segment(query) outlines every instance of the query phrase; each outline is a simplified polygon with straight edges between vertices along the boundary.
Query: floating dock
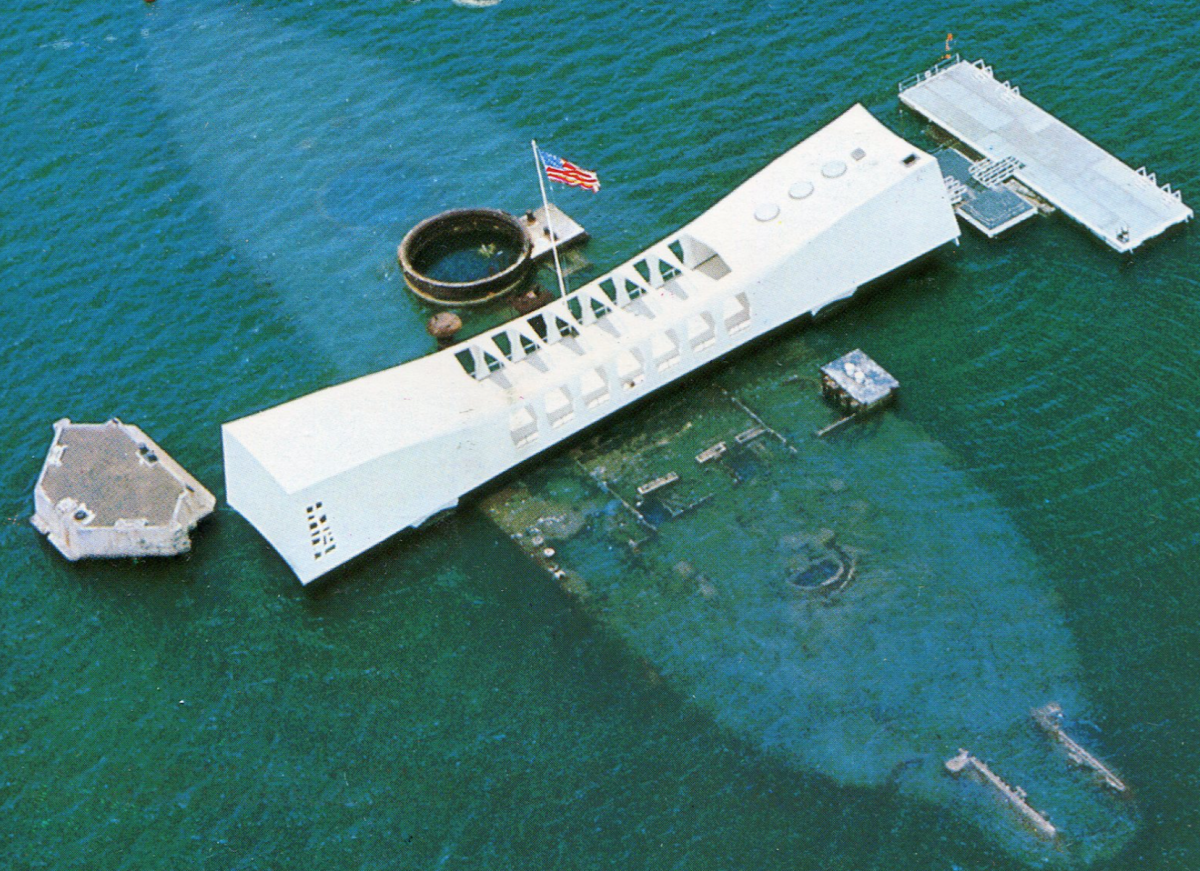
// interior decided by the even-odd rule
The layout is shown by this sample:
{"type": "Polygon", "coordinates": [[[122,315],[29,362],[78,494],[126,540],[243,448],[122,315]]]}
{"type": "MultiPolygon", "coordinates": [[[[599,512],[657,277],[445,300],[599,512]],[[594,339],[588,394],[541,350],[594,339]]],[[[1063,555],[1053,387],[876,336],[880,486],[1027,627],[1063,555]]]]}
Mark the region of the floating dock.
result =
{"type": "Polygon", "coordinates": [[[76,424],[65,418],[54,423],[55,436],[35,488],[35,513],[30,520],[69,561],[93,557],[110,558],[175,555],[190,550],[189,531],[215,508],[215,498],[139,428],[114,419],[102,424],[76,424]]]}
{"type": "Polygon", "coordinates": [[[1064,731],[1061,724],[1062,708],[1058,703],[1052,702],[1040,708],[1032,709],[1031,714],[1035,721],[1044,731],[1063,745],[1071,761],[1077,765],[1092,770],[1108,787],[1122,794],[1127,791],[1127,786],[1110,768],[1081,746],[1064,731]]]}
{"type": "Polygon", "coordinates": [[[1038,210],[1034,203],[995,180],[997,173],[988,172],[990,161],[973,162],[955,149],[944,149],[935,153],[957,215],[989,238],[994,238],[1037,214],[1038,210]]]}
{"type": "Polygon", "coordinates": [[[1057,837],[1057,829],[1045,816],[1030,805],[1027,800],[1027,793],[1019,787],[1010,786],[983,762],[972,755],[966,749],[960,749],[957,755],[946,761],[945,765],[950,774],[957,775],[967,769],[972,769],[980,776],[982,780],[993,788],[1020,813],[1024,820],[1030,824],[1037,832],[1049,838],[1057,837]]]}
{"type": "Polygon", "coordinates": [[[1155,175],[1143,169],[1134,170],[1021,95],[1019,88],[995,78],[992,69],[981,60],[967,62],[956,56],[899,84],[899,100],[989,161],[996,183],[1013,177],[1063,211],[1119,252],[1129,252],[1175,225],[1190,220],[1194,212],[1182,202],[1180,193],[1167,185],[1160,186],[1155,175]]]}

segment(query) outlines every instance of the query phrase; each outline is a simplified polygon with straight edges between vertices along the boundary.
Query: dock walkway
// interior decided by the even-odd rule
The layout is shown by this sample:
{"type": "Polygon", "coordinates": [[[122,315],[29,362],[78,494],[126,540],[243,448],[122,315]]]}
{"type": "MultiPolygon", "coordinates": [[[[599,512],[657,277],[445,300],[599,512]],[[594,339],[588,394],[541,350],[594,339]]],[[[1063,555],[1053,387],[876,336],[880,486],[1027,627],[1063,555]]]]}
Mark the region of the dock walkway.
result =
{"type": "Polygon", "coordinates": [[[1156,176],[1144,169],[1134,170],[1021,95],[1018,87],[997,80],[984,61],[967,62],[956,57],[899,84],[900,101],[984,157],[1012,168],[1010,175],[1046,199],[1118,251],[1129,252],[1178,223],[1190,220],[1194,213],[1168,185],[1159,186],[1156,176]]]}

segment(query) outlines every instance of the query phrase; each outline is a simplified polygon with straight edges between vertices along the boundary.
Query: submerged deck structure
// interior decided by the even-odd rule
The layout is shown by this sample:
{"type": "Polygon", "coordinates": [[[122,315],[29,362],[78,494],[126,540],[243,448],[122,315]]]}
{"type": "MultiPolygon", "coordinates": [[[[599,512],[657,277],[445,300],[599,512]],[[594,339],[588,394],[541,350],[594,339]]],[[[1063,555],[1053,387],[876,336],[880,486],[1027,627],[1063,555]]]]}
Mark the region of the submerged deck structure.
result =
{"type": "Polygon", "coordinates": [[[1154,173],[1128,166],[1024,97],[1015,85],[995,79],[992,68],[980,60],[969,62],[955,57],[898,84],[901,102],[986,159],[994,181],[1015,178],[1088,229],[1116,251],[1129,252],[1175,225],[1190,220],[1194,213],[1169,185],[1160,185],[1154,173]]]}
{"type": "Polygon", "coordinates": [[[1022,818],[1038,833],[1048,838],[1055,838],[1059,832],[1046,816],[1031,806],[1028,801],[1028,794],[1020,787],[1013,787],[993,772],[990,767],[965,749],[959,749],[958,754],[945,762],[946,770],[955,776],[966,770],[973,770],[981,780],[993,789],[1019,813],[1022,818]]]}
{"type": "Polygon", "coordinates": [[[758,172],[699,217],[614,270],[541,309],[434,354],[303,397],[222,426],[228,501],[266,537],[305,584],[402,530],[419,526],[486,482],[757,337],[854,295],[859,288],[958,238],[959,231],[937,161],[887,129],[862,106],[855,106],[758,172]]]}
{"type": "Polygon", "coordinates": [[[1031,715],[1040,728],[1061,744],[1071,761],[1076,765],[1092,771],[1106,786],[1119,793],[1124,793],[1128,790],[1126,785],[1111,768],[1101,761],[1066,733],[1062,725],[1063,710],[1058,703],[1053,702],[1032,710],[1031,715]]]}

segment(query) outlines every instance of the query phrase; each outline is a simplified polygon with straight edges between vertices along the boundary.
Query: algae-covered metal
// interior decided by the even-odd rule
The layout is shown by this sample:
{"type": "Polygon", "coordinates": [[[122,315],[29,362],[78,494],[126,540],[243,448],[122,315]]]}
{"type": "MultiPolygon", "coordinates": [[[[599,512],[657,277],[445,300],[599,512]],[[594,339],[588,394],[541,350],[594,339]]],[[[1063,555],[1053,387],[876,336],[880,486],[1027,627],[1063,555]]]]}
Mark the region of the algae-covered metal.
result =
{"type": "Polygon", "coordinates": [[[1029,709],[1049,697],[1087,711],[1077,653],[1052,585],[1001,507],[977,485],[946,448],[900,414],[871,414],[837,440],[806,437],[829,412],[816,389],[820,356],[798,336],[765,346],[747,360],[612,424],[482,499],[484,512],[641,661],[649,663],[673,688],[738,737],[777,761],[851,787],[887,789],[944,808],[955,829],[964,822],[1017,858],[1038,865],[1082,865],[1116,853],[1135,832],[1138,811],[1133,803],[1078,776],[1056,742],[1047,742],[1029,721],[1029,709]],[[1037,799],[1028,815],[984,776],[947,777],[943,763],[964,745],[1037,799]],[[639,495],[638,487],[670,470],[679,476],[670,486],[639,495]],[[763,434],[740,443],[735,435],[755,430],[763,434]]]}

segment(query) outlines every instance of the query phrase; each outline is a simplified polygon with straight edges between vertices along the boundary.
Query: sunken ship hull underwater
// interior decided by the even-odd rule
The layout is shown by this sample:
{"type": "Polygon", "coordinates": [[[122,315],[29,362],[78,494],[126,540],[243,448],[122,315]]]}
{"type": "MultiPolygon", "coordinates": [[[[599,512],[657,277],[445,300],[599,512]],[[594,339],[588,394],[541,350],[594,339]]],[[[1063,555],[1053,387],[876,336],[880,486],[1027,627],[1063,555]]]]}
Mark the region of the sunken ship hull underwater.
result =
{"type": "Polygon", "coordinates": [[[954,455],[900,415],[880,414],[831,438],[811,438],[832,415],[819,396],[819,359],[800,333],[760,346],[746,364],[664,394],[589,434],[583,431],[733,350],[800,318],[829,311],[870,283],[957,240],[958,228],[938,164],[856,106],[781,156],[695,220],[602,277],[537,311],[431,355],[228,423],[223,428],[228,500],[268,539],[303,583],[309,583],[397,533],[416,526],[518,466],[520,475],[481,500],[482,511],[635,653],[732,733],[779,762],[843,786],[894,789],[946,812],[947,824],[1029,863],[1079,865],[1115,854],[1136,830],[1136,808],[1072,764],[1080,754],[1030,719],[1031,709],[1087,713],[1078,682],[1079,661],[1052,589],[1041,581],[1035,557],[997,504],[958,468],[954,455]],[[570,438],[571,448],[528,462],[570,438]]]}

